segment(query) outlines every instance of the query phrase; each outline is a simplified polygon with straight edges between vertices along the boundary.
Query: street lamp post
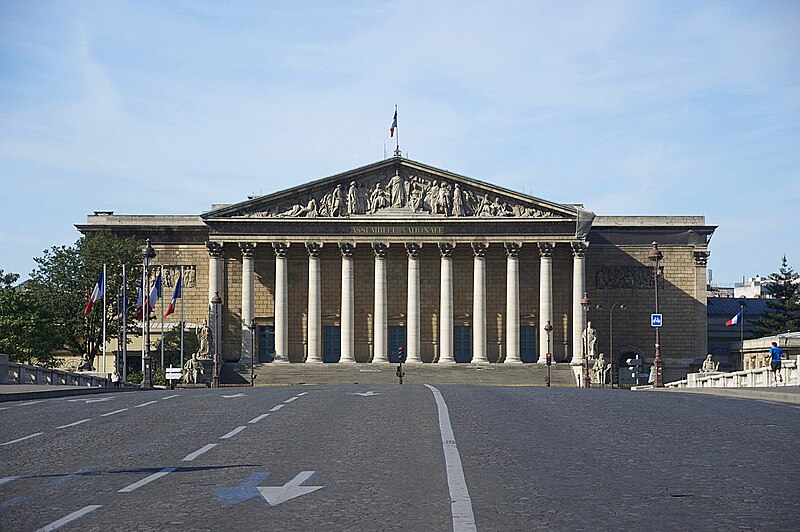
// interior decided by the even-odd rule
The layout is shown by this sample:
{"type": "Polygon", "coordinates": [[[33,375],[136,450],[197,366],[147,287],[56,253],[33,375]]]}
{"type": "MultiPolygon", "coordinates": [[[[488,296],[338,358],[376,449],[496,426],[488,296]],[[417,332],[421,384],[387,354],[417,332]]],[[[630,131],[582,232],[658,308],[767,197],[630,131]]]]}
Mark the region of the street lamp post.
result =
{"type": "MultiPolygon", "coordinates": [[[[663,387],[663,360],[661,356],[660,345],[660,326],[656,326],[655,331],[654,386],[655,388],[663,387]]],[[[655,298],[655,314],[659,314],[659,300],[658,285],[659,263],[663,258],[663,254],[658,248],[657,242],[653,242],[652,247],[649,253],[648,258],[653,262],[653,267],[655,298]]]]}
{"type": "Polygon", "coordinates": [[[549,387],[551,386],[551,372],[552,356],[550,348],[551,336],[553,329],[552,323],[548,320],[544,328],[547,335],[547,346],[546,361],[547,369],[546,386],[549,387]]]}
{"type": "Polygon", "coordinates": [[[251,362],[250,367],[251,387],[254,387],[255,377],[254,368],[255,346],[255,338],[256,322],[255,318],[252,318],[248,327],[250,331],[250,344],[251,362]]]}
{"type": "Polygon", "coordinates": [[[583,350],[583,388],[590,388],[590,384],[588,360],[589,356],[588,315],[589,307],[591,303],[588,293],[584,293],[581,304],[584,310],[584,317],[583,350]]]}
{"type": "Polygon", "coordinates": [[[214,341],[213,378],[213,388],[219,388],[219,369],[220,339],[220,333],[221,329],[220,324],[220,305],[222,304],[222,300],[217,290],[211,300],[214,311],[214,341]]]}
{"type": "MultiPolygon", "coordinates": [[[[615,302],[610,306],[609,329],[609,352],[611,368],[611,376],[610,385],[613,390],[614,385],[615,365],[614,361],[615,361],[613,346],[613,321],[614,309],[616,308],[620,310],[626,310],[627,306],[621,302],[615,302]]],[[[597,308],[602,308],[599,304],[597,308]]]]}
{"type": "Polygon", "coordinates": [[[149,286],[149,268],[153,260],[156,256],[156,252],[151,245],[150,239],[146,239],[146,244],[142,249],[141,254],[143,262],[142,308],[145,322],[144,332],[145,348],[143,356],[142,369],[142,387],[148,388],[152,386],[152,366],[150,354],[150,323],[149,316],[150,312],[149,303],[149,293],[146,291],[149,286]]]}

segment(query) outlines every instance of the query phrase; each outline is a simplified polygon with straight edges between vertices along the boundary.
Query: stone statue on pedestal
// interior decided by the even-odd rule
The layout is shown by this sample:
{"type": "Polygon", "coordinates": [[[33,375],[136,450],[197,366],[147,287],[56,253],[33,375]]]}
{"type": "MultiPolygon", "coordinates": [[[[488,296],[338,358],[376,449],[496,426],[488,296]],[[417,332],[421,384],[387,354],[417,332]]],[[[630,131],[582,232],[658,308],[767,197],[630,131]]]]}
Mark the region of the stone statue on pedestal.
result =
{"type": "Polygon", "coordinates": [[[583,353],[587,355],[589,359],[597,358],[597,331],[591,326],[591,322],[588,322],[586,328],[582,334],[582,341],[583,353]]]}
{"type": "Polygon", "coordinates": [[[717,372],[719,367],[719,362],[714,362],[712,359],[712,355],[708,354],[707,358],[704,361],[701,368],[701,373],[717,372]]]}
{"type": "Polygon", "coordinates": [[[184,365],[183,382],[189,384],[200,384],[204,383],[203,371],[204,372],[203,366],[198,357],[196,352],[184,365]]]}
{"type": "Polygon", "coordinates": [[[77,366],[76,371],[93,371],[92,363],[91,364],[87,355],[83,354],[80,361],[77,366]]]}
{"type": "Polygon", "coordinates": [[[196,333],[199,341],[199,346],[198,350],[196,354],[198,357],[209,358],[210,356],[209,340],[210,338],[210,329],[208,325],[207,320],[204,320],[202,325],[196,329],[196,333]]]}

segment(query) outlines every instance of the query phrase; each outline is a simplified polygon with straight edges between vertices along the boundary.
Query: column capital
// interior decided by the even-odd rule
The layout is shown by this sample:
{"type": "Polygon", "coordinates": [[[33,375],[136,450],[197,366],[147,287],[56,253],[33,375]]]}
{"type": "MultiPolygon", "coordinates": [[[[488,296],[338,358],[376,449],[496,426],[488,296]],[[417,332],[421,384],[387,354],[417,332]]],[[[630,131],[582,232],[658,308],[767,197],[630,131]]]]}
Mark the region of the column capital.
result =
{"type": "Polygon", "coordinates": [[[699,251],[693,251],[694,264],[698,267],[706,267],[707,265],[708,258],[710,255],[710,251],[704,250],[699,251]]]}
{"type": "Polygon", "coordinates": [[[588,246],[585,242],[572,242],[571,247],[572,253],[574,258],[582,258],[585,256],[588,246]]]}
{"type": "Polygon", "coordinates": [[[455,247],[455,244],[447,242],[442,242],[438,244],[438,247],[442,258],[451,258],[455,247]]]}
{"type": "Polygon", "coordinates": [[[239,247],[244,258],[253,258],[254,256],[256,244],[244,242],[240,242],[239,247]]]}
{"type": "Polygon", "coordinates": [[[355,250],[356,245],[354,243],[346,242],[342,242],[338,244],[342,257],[347,258],[352,258],[355,250]]]}
{"type": "Polygon", "coordinates": [[[420,252],[422,247],[422,245],[418,243],[414,242],[408,242],[404,245],[408,254],[409,258],[418,258],[420,252]]]}
{"type": "Polygon", "coordinates": [[[377,258],[384,258],[387,256],[389,248],[389,244],[381,242],[373,242],[372,246],[374,253],[377,258]]]}
{"type": "Polygon", "coordinates": [[[272,242],[272,246],[276,256],[280,258],[285,258],[287,254],[290,244],[289,242],[272,242]]]}
{"type": "Polygon", "coordinates": [[[490,244],[483,242],[473,242],[471,245],[475,257],[484,257],[487,250],[490,244]]]}
{"type": "Polygon", "coordinates": [[[222,244],[218,242],[208,241],[206,243],[206,247],[209,254],[209,257],[213,258],[217,258],[221,257],[222,253],[222,244]]]}
{"type": "Polygon", "coordinates": [[[305,245],[310,257],[318,257],[320,253],[324,243],[312,242],[306,242],[305,245]]]}
{"type": "Polygon", "coordinates": [[[539,253],[541,258],[547,258],[552,257],[553,252],[555,247],[554,243],[548,242],[539,242],[538,247],[539,253]]]}
{"type": "Polygon", "coordinates": [[[507,257],[510,258],[514,258],[518,257],[522,247],[522,243],[518,242],[505,242],[504,245],[507,257]]]}

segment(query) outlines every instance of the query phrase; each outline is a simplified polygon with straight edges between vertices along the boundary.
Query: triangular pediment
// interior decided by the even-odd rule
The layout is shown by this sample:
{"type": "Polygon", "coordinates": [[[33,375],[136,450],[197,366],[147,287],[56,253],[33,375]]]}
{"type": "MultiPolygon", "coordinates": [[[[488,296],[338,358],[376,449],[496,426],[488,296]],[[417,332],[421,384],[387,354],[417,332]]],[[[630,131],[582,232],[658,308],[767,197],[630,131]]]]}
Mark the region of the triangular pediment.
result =
{"type": "Polygon", "coordinates": [[[439,218],[443,217],[488,218],[544,218],[575,219],[578,209],[574,206],[550,202],[426,165],[399,156],[383,161],[285,190],[213,210],[201,216],[206,220],[238,218],[335,218],[339,217],[362,218],[439,218]]]}

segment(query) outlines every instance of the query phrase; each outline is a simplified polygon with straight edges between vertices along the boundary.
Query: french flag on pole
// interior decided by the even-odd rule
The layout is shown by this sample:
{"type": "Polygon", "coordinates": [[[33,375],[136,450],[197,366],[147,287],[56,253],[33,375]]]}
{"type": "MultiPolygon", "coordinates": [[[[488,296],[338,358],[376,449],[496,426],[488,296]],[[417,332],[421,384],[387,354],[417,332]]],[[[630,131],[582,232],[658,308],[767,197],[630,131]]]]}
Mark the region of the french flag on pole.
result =
{"type": "Polygon", "coordinates": [[[726,326],[729,326],[737,324],[741,322],[742,318],[742,312],[741,309],[739,313],[738,313],[732,318],[726,322],[726,326]]]}
{"type": "Polygon", "coordinates": [[[92,309],[95,302],[99,300],[103,297],[104,289],[105,285],[103,272],[101,272],[97,282],[95,286],[87,304],[84,311],[84,316],[88,315],[88,314],[92,309]]]}
{"type": "Polygon", "coordinates": [[[175,286],[171,302],[168,307],[164,315],[166,317],[175,312],[176,300],[182,297],[182,276],[180,276],[175,286]]]}
{"type": "Polygon", "coordinates": [[[148,301],[148,307],[147,305],[148,312],[153,309],[158,299],[162,297],[162,278],[160,273],[159,273],[151,290],[148,301]]]}
{"type": "Polygon", "coordinates": [[[390,137],[393,137],[394,132],[397,127],[397,110],[395,110],[395,111],[392,124],[390,128],[390,137]]]}

